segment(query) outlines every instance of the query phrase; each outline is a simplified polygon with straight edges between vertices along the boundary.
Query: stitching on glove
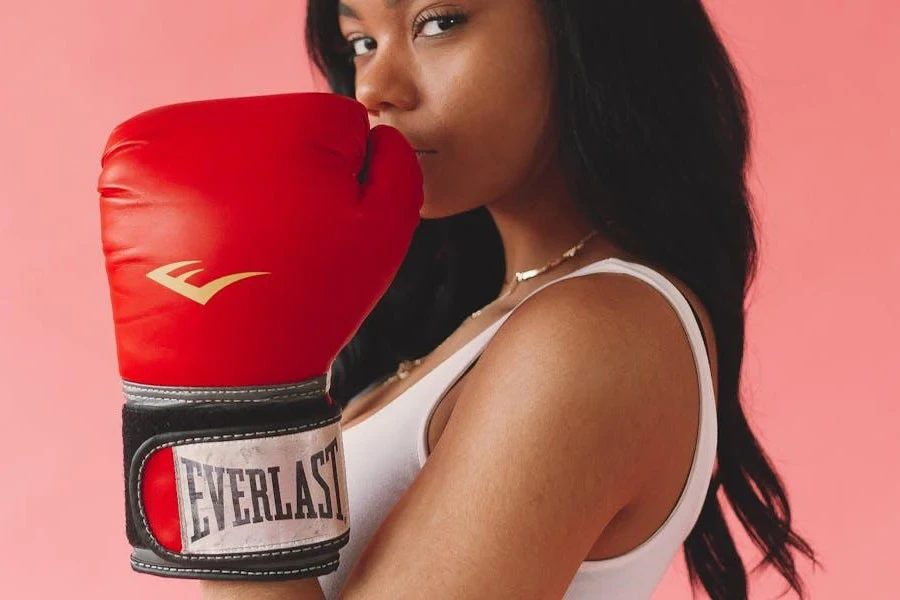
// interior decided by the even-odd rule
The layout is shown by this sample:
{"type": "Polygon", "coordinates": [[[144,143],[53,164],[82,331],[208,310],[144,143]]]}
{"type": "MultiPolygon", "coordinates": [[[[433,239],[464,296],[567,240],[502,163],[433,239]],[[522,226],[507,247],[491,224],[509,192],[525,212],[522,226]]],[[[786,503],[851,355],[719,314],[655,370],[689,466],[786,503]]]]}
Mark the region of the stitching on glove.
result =
{"type": "MultiPolygon", "coordinates": [[[[264,398],[252,399],[212,398],[199,399],[197,398],[167,398],[166,400],[183,403],[199,404],[206,403],[264,403],[287,398],[300,400],[305,399],[316,398],[323,395],[321,392],[309,392],[305,394],[285,394],[268,396],[264,398]]],[[[125,393],[126,400],[136,400],[157,401],[161,399],[159,396],[145,396],[128,393],[125,393]]]]}
{"type": "Polygon", "coordinates": [[[123,381],[123,390],[127,399],[146,400],[175,400],[185,402],[233,402],[237,403],[264,402],[275,399],[288,398],[304,399],[318,397],[326,393],[330,387],[327,380],[323,383],[318,379],[302,383],[260,387],[245,387],[234,389],[219,389],[213,388],[191,389],[168,388],[160,386],[150,386],[123,381]],[[267,394],[273,392],[289,392],[264,398],[252,399],[225,399],[228,395],[267,394]],[[149,396],[137,394],[135,392],[143,393],[158,392],[160,396],[149,396]],[[192,396],[208,396],[205,398],[190,398],[192,396]],[[177,398],[180,396],[188,398],[177,398]]]}
{"type": "Polygon", "coordinates": [[[287,570],[259,571],[226,570],[224,569],[201,569],[174,567],[167,567],[154,565],[135,560],[132,560],[132,564],[151,570],[170,572],[189,573],[219,574],[234,575],[244,575],[248,576],[259,575],[281,575],[298,574],[315,570],[320,570],[334,565],[338,563],[340,559],[336,559],[313,567],[309,567],[287,570]]]}
{"type": "MultiPolygon", "coordinates": [[[[310,387],[308,382],[303,384],[297,384],[256,388],[222,389],[211,388],[207,389],[165,389],[165,395],[194,395],[207,393],[211,392],[225,394],[253,393],[302,389],[310,387]]],[[[123,383],[123,389],[128,390],[147,391],[165,388],[157,388],[130,383],[123,383]]]]}

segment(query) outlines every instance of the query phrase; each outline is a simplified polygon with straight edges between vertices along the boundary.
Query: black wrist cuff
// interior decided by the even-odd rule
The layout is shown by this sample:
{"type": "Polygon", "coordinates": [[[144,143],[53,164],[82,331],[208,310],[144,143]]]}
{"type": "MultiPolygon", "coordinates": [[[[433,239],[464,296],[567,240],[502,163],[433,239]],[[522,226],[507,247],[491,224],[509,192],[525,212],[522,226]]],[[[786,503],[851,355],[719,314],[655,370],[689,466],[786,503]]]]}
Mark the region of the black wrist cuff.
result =
{"type": "Polygon", "coordinates": [[[124,383],[123,433],[126,482],[126,533],[135,550],[131,561],[134,570],[172,577],[255,579],[298,578],[314,576],[337,569],[337,551],[350,539],[340,422],[341,408],[327,393],[327,375],[298,384],[233,388],[180,388],[124,383]]]}

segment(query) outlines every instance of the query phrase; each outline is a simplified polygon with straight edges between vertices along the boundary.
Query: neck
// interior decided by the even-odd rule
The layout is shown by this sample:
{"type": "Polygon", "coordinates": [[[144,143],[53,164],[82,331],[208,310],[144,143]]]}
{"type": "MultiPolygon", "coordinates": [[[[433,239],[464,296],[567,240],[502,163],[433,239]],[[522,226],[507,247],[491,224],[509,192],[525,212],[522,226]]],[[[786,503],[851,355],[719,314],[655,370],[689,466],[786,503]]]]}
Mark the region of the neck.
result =
{"type": "MultiPolygon", "coordinates": [[[[569,191],[561,167],[549,167],[538,177],[528,182],[523,188],[488,205],[489,210],[501,236],[505,253],[506,271],[504,281],[508,284],[515,277],[515,273],[542,267],[548,262],[560,256],[590,233],[594,226],[576,204],[575,199],[569,191]]],[[[596,236],[588,244],[596,240],[596,236]]]]}

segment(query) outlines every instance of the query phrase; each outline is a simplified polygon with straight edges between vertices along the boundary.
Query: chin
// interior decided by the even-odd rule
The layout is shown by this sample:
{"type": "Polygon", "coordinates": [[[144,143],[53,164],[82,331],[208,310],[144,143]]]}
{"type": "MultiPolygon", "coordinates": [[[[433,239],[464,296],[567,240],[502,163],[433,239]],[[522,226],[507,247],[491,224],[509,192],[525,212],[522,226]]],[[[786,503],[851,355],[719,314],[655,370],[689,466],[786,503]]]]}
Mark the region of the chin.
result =
{"type": "Polygon", "coordinates": [[[424,205],[423,206],[419,214],[421,219],[426,220],[433,220],[450,217],[465,212],[466,209],[458,208],[451,208],[445,207],[437,208],[424,205]]]}
{"type": "Polygon", "coordinates": [[[425,199],[419,214],[421,219],[432,220],[454,216],[477,208],[483,205],[483,203],[460,202],[460,201],[447,198],[435,198],[426,192],[425,199]]]}
{"type": "Polygon", "coordinates": [[[419,214],[421,219],[426,220],[433,220],[451,216],[457,212],[439,209],[435,207],[429,206],[426,202],[421,209],[419,214]]]}

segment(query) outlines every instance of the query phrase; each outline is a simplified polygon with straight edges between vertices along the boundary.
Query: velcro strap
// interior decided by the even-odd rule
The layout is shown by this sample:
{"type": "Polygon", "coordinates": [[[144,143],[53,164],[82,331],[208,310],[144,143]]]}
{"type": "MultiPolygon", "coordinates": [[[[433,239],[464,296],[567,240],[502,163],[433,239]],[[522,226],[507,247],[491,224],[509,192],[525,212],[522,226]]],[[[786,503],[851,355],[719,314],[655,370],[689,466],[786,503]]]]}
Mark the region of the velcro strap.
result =
{"type": "Polygon", "coordinates": [[[316,557],[335,553],[350,537],[339,406],[320,391],[319,396],[290,397],[283,401],[229,403],[191,402],[190,406],[162,401],[136,402],[131,396],[125,410],[127,481],[130,514],[136,542],[176,565],[238,565],[263,559],[316,557]],[[136,445],[139,437],[141,445],[129,454],[127,447],[136,445]],[[201,423],[213,426],[196,428],[201,423]]]}

